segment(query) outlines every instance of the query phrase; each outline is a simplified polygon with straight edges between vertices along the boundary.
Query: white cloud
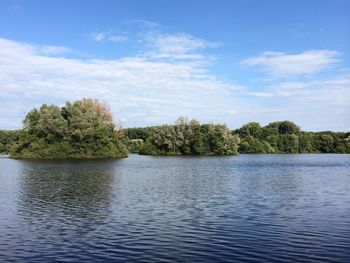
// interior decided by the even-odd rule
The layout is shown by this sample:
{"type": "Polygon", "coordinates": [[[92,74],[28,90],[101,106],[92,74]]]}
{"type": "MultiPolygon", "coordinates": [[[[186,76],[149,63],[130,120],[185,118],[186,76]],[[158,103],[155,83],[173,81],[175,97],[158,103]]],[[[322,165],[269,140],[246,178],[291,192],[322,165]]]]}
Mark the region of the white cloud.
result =
{"type": "MultiPolygon", "coordinates": [[[[190,35],[182,33],[168,34],[163,34],[155,32],[149,32],[141,37],[139,42],[145,45],[148,49],[147,56],[154,59],[163,59],[186,60],[203,60],[204,56],[200,52],[206,49],[213,48],[220,46],[219,43],[210,42],[190,35]]],[[[209,59],[209,57],[205,57],[205,59],[209,59]]]]}
{"type": "Polygon", "coordinates": [[[271,86],[269,89],[261,91],[255,92],[249,92],[249,95],[260,97],[285,97],[297,95],[302,95],[305,90],[307,90],[308,86],[305,82],[283,82],[271,86]]]}
{"type": "Polygon", "coordinates": [[[36,48],[37,52],[38,52],[45,55],[60,55],[73,52],[72,51],[72,50],[66,47],[58,46],[49,46],[51,45],[45,46],[39,46],[36,48]]]}
{"type": "Polygon", "coordinates": [[[127,40],[129,38],[124,35],[121,35],[113,34],[110,32],[101,32],[99,33],[94,33],[89,36],[95,41],[98,42],[108,41],[115,42],[122,42],[127,40]]]}
{"type": "Polygon", "coordinates": [[[207,58],[204,55],[200,54],[179,54],[165,53],[153,52],[149,52],[148,54],[147,52],[147,57],[155,59],[163,59],[167,60],[168,59],[187,60],[203,60],[207,58]]]}
{"type": "Polygon", "coordinates": [[[108,40],[112,41],[113,42],[119,42],[126,41],[128,38],[126,36],[120,35],[109,35],[108,40]]]}
{"type": "Polygon", "coordinates": [[[350,106],[349,102],[350,94],[350,74],[344,74],[325,80],[310,80],[302,82],[285,82],[277,83],[266,89],[258,92],[248,92],[248,94],[258,99],[253,109],[248,115],[245,108],[239,111],[242,118],[249,118],[252,120],[260,120],[265,121],[265,124],[272,121],[281,120],[291,120],[297,122],[304,130],[325,130],[346,131],[350,131],[350,106]],[[272,111],[267,113],[268,108],[272,111]]]}
{"type": "Polygon", "coordinates": [[[166,53],[154,51],[156,58],[143,54],[116,60],[81,60],[63,57],[64,48],[59,57],[51,55],[61,50],[44,46],[18,42],[0,38],[0,119],[0,129],[20,128],[22,119],[28,111],[45,103],[63,104],[67,100],[71,101],[85,97],[97,98],[110,104],[117,120],[123,120],[126,127],[152,125],[173,122],[179,115],[186,115],[204,122],[217,122],[226,123],[233,129],[249,121],[257,121],[263,124],[278,120],[292,120],[306,130],[350,130],[349,114],[350,108],[348,101],[350,94],[350,71],[345,70],[338,76],[324,80],[313,80],[290,82],[276,82],[268,87],[254,91],[218,78],[209,72],[208,65],[211,59],[199,52],[186,51],[191,49],[181,49],[188,53],[166,53]],[[176,56],[192,56],[192,59],[169,59],[176,56]]]}
{"type": "Polygon", "coordinates": [[[298,100],[306,99],[310,101],[327,101],[327,104],[348,105],[348,98],[350,98],[350,74],[344,75],[325,80],[312,80],[301,82],[282,82],[272,85],[267,89],[256,92],[248,92],[247,94],[251,96],[262,97],[269,97],[273,98],[282,97],[293,97],[298,100]]]}
{"type": "Polygon", "coordinates": [[[147,28],[151,28],[152,29],[161,27],[161,25],[153,21],[151,21],[143,19],[134,19],[129,22],[134,23],[142,25],[147,28]]]}
{"type": "Polygon", "coordinates": [[[187,34],[179,33],[181,34],[167,34],[152,36],[150,38],[151,44],[156,48],[162,53],[168,53],[183,54],[197,50],[209,48],[217,46],[217,44],[206,41],[192,36],[187,34]]]}
{"type": "Polygon", "coordinates": [[[69,48],[61,46],[45,45],[32,44],[21,42],[10,41],[5,39],[0,38],[0,43],[1,47],[0,52],[3,56],[8,56],[12,54],[21,53],[28,55],[29,54],[35,53],[48,56],[53,55],[65,55],[63,54],[74,52],[69,48]],[[5,54],[9,51],[12,51],[7,54],[8,55],[5,54]]]}
{"type": "Polygon", "coordinates": [[[106,39],[106,34],[102,32],[100,33],[95,33],[91,34],[91,38],[92,37],[94,41],[99,42],[106,39]]]}
{"type": "Polygon", "coordinates": [[[117,119],[125,118],[127,126],[140,125],[152,125],[162,123],[172,122],[180,115],[189,115],[204,121],[215,121],[235,100],[233,92],[241,87],[220,80],[208,73],[201,63],[194,61],[185,61],[169,62],[149,59],[144,57],[128,57],[118,60],[81,60],[64,58],[50,57],[38,51],[34,46],[0,38],[0,101],[9,103],[0,103],[0,111],[7,113],[0,116],[1,128],[19,128],[22,119],[28,111],[45,103],[56,103],[61,104],[68,100],[73,100],[85,97],[93,97],[108,102],[115,113],[117,119]],[[21,105],[16,110],[11,104],[21,105]],[[146,116],[139,118],[140,114],[145,114],[146,116]]]}
{"type": "Polygon", "coordinates": [[[320,71],[328,68],[332,66],[339,61],[340,53],[336,51],[330,50],[310,50],[312,51],[307,51],[297,54],[287,54],[280,52],[265,52],[259,56],[246,59],[241,62],[241,65],[248,66],[258,66],[262,67],[265,71],[274,77],[285,77],[303,75],[310,75],[316,73],[320,71]]]}

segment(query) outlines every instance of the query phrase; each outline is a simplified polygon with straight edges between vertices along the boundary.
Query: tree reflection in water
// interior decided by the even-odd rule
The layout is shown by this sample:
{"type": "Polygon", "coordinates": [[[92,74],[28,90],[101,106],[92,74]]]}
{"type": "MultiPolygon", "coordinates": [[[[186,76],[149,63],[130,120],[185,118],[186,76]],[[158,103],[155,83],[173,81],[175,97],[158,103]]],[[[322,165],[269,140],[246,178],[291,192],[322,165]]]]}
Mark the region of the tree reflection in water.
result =
{"type": "Polygon", "coordinates": [[[106,223],[108,218],[111,213],[111,204],[113,197],[113,188],[116,178],[116,172],[115,165],[118,160],[109,160],[105,161],[94,161],[84,162],[82,161],[59,163],[51,161],[28,161],[23,164],[23,175],[20,181],[20,192],[18,198],[18,212],[22,219],[22,222],[35,232],[41,231],[47,234],[51,231],[55,234],[73,233],[87,234],[106,223]]]}

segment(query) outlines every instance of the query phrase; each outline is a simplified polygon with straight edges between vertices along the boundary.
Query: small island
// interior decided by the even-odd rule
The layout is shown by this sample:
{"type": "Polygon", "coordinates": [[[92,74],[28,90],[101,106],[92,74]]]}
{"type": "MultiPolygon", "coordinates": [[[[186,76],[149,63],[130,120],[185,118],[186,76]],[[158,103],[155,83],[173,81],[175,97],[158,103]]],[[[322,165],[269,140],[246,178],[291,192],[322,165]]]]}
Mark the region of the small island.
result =
{"type": "Polygon", "coordinates": [[[9,151],[12,158],[30,158],[39,159],[43,158],[56,159],[78,159],[126,157],[128,153],[126,148],[120,139],[120,131],[113,122],[112,114],[108,105],[101,103],[97,100],[89,99],[84,99],[74,102],[66,102],[65,107],[60,107],[53,105],[43,105],[38,109],[34,109],[27,114],[23,122],[24,128],[18,134],[18,141],[14,142],[9,151]]]}
{"type": "Polygon", "coordinates": [[[51,159],[81,159],[104,158],[116,158],[127,157],[129,153],[136,153],[144,155],[235,155],[239,153],[251,154],[265,153],[350,153],[350,132],[310,132],[302,131],[299,126],[290,121],[273,122],[263,127],[258,122],[250,122],[235,130],[231,130],[224,124],[200,124],[197,120],[181,117],[172,125],[165,125],[137,128],[123,128],[115,123],[109,106],[94,99],[87,98],[73,102],[66,102],[63,107],[44,104],[38,109],[34,109],[27,114],[23,121],[23,129],[15,131],[0,131],[0,152],[10,154],[10,158],[51,159]]]}

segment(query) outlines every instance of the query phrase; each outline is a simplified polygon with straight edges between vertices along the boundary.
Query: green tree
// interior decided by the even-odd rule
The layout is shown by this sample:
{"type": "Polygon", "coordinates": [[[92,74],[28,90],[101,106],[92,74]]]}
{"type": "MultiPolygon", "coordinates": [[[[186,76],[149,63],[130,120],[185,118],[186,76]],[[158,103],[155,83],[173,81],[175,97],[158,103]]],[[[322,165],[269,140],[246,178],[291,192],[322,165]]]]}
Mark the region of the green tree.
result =
{"type": "Polygon", "coordinates": [[[222,155],[238,154],[238,149],[239,137],[231,134],[230,130],[225,126],[227,125],[210,125],[208,131],[208,133],[209,147],[212,153],[222,155]]]}
{"type": "Polygon", "coordinates": [[[315,142],[317,149],[321,152],[325,153],[329,153],[334,152],[334,141],[333,137],[329,134],[321,133],[317,133],[319,134],[316,134],[315,142]]]}
{"type": "Polygon", "coordinates": [[[303,133],[299,135],[299,152],[302,153],[309,153],[316,152],[319,151],[315,149],[314,140],[314,135],[311,133],[303,132],[303,133]]]}
{"type": "Polygon", "coordinates": [[[263,134],[263,132],[262,128],[259,123],[255,122],[249,122],[241,127],[238,131],[240,137],[241,137],[252,136],[250,137],[261,139],[263,134]]]}
{"type": "Polygon", "coordinates": [[[35,109],[28,113],[23,122],[24,127],[19,136],[19,140],[15,147],[11,150],[11,156],[17,158],[93,158],[116,157],[122,157],[127,155],[127,151],[120,139],[121,134],[119,128],[113,123],[113,119],[108,105],[101,103],[97,100],[88,99],[84,99],[73,103],[67,102],[63,108],[53,105],[48,105],[44,104],[39,110],[35,109]]]}
{"type": "Polygon", "coordinates": [[[239,147],[238,151],[241,153],[271,153],[275,152],[275,150],[268,142],[263,140],[263,141],[257,139],[251,136],[248,136],[243,139],[242,140],[239,146],[239,147]]]}
{"type": "Polygon", "coordinates": [[[9,153],[10,149],[18,142],[19,132],[20,131],[14,130],[0,130],[0,153],[5,153],[5,154],[9,153]]]}
{"type": "MultiPolygon", "coordinates": [[[[152,154],[171,155],[190,154],[197,155],[201,154],[210,155],[214,154],[219,155],[237,154],[239,139],[238,135],[233,135],[225,125],[206,124],[202,125],[197,120],[190,120],[184,117],[180,117],[175,123],[174,125],[166,125],[151,127],[148,128],[148,136],[139,152],[142,154],[152,154]]],[[[138,131],[138,135],[143,133],[138,131]]]]}
{"type": "Polygon", "coordinates": [[[298,134],[300,131],[300,127],[290,121],[282,121],[280,122],[273,122],[266,126],[267,129],[273,129],[277,130],[279,134],[298,134]]]}
{"type": "Polygon", "coordinates": [[[279,137],[278,148],[280,152],[287,153],[298,153],[299,151],[299,140],[297,135],[293,134],[281,134],[279,137]]]}

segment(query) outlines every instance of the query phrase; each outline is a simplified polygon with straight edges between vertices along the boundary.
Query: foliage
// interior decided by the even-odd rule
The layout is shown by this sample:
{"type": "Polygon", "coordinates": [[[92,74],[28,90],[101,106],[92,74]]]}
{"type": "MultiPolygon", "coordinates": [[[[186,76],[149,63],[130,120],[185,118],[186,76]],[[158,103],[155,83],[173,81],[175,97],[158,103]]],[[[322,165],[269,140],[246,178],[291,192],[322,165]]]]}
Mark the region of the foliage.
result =
{"type": "Polygon", "coordinates": [[[143,147],[144,143],[145,142],[141,139],[133,139],[129,140],[127,144],[128,148],[128,151],[131,153],[139,153],[140,149],[143,147]]]}
{"type": "Polygon", "coordinates": [[[18,158],[96,158],[119,157],[127,156],[127,150],[120,140],[121,132],[115,125],[108,105],[101,103],[97,100],[88,99],[72,102],[66,102],[65,106],[61,108],[57,106],[44,104],[38,109],[34,109],[28,113],[23,122],[24,126],[23,130],[19,133],[19,140],[12,148],[11,153],[11,157],[18,158]]]}
{"type": "Polygon", "coordinates": [[[126,129],[125,132],[129,139],[129,149],[130,149],[141,154],[154,155],[224,155],[237,154],[239,137],[231,134],[230,130],[224,125],[205,124],[201,125],[197,120],[188,120],[188,118],[180,117],[175,123],[174,125],[166,125],[143,128],[136,128],[126,129]],[[135,139],[142,139],[143,144],[138,144],[139,149],[135,149],[135,139]]]}
{"type": "Polygon", "coordinates": [[[14,130],[0,130],[0,153],[5,153],[5,154],[9,153],[10,149],[14,143],[15,144],[17,140],[18,142],[19,132],[20,131],[14,130]]]}
{"type": "Polygon", "coordinates": [[[301,131],[297,125],[289,121],[284,121],[280,122],[274,122],[267,125],[268,126],[261,127],[259,123],[253,122],[244,125],[239,129],[233,131],[233,134],[239,135],[241,139],[239,146],[239,152],[242,153],[350,153],[350,144],[349,133],[336,132],[307,132],[301,131]]]}
{"type": "Polygon", "coordinates": [[[113,123],[112,115],[108,106],[92,99],[84,99],[73,103],[68,102],[61,108],[57,106],[44,104],[38,109],[34,109],[28,113],[23,122],[25,127],[19,131],[0,131],[0,152],[5,153],[10,152],[12,157],[19,158],[97,158],[126,156],[127,152],[151,155],[227,155],[241,153],[350,153],[350,132],[306,132],[301,130],[299,126],[289,121],[273,122],[263,127],[257,122],[247,123],[237,130],[231,131],[224,125],[212,124],[201,124],[197,121],[181,117],[174,124],[141,128],[130,128],[122,130],[113,123]]]}

